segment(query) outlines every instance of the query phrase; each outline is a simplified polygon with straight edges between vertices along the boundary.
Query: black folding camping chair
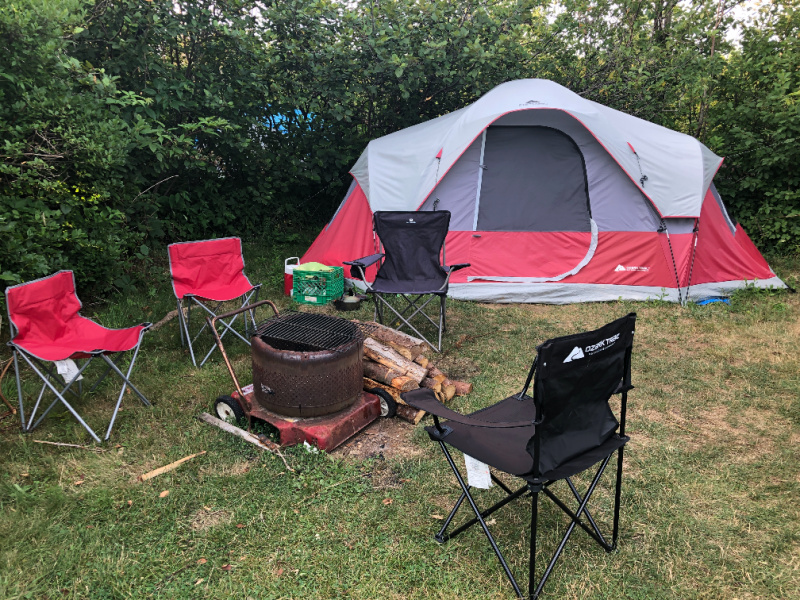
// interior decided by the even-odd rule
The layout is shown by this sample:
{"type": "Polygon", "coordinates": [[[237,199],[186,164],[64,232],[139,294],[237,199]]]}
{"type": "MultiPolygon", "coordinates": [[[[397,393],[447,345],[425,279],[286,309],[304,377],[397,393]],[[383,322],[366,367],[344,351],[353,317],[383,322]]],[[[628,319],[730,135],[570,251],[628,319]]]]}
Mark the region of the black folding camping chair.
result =
{"type": "Polygon", "coordinates": [[[442,334],[446,327],[446,299],[451,273],[470,264],[459,264],[448,266],[444,264],[444,247],[451,215],[449,211],[376,211],[373,218],[374,231],[383,248],[383,252],[344,263],[351,266],[351,276],[361,279],[367,290],[375,298],[375,320],[384,324],[384,308],[388,308],[397,319],[398,329],[407,327],[437,351],[441,351],[442,334]],[[418,316],[434,326],[438,334],[438,344],[431,343],[410,321],[418,316]],[[437,296],[440,300],[438,317],[427,314],[424,310],[437,296]],[[367,282],[365,270],[377,262],[379,266],[374,282],[367,282]],[[397,309],[388,301],[393,296],[401,297],[404,305],[397,309]]]}
{"type": "Polygon", "coordinates": [[[486,408],[465,416],[442,405],[431,390],[423,388],[401,394],[407,404],[434,414],[434,426],[425,427],[431,439],[439,444],[462,490],[461,494],[435,539],[444,543],[479,522],[517,595],[525,597],[487,526],[486,518],[518,497],[532,496],[531,512],[528,597],[538,597],[576,526],[580,527],[608,553],[616,548],[618,535],[624,446],[629,439],[625,434],[627,394],[631,389],[631,356],[636,316],[632,313],[593,331],[549,340],[540,345],[522,391],[486,408]],[[522,479],[525,483],[514,492],[491,472],[490,477],[507,495],[489,509],[480,511],[447,446],[452,447],[491,467],[522,479]],[[536,565],[539,494],[547,495],[571,520],[553,556],[537,582],[536,565]],[[590,512],[589,503],[615,451],[617,462],[610,541],[590,512]],[[446,533],[459,509],[466,499],[476,516],[450,533],[446,533]],[[596,469],[586,492],[581,495],[572,478],[596,465],[596,469]],[[569,498],[565,502],[554,493],[552,485],[562,480],[567,484],[569,498]],[[609,402],[615,393],[621,396],[618,418],[612,410],[609,402]],[[527,394],[533,379],[533,397],[527,394]],[[441,424],[438,417],[450,419],[441,424]]]}

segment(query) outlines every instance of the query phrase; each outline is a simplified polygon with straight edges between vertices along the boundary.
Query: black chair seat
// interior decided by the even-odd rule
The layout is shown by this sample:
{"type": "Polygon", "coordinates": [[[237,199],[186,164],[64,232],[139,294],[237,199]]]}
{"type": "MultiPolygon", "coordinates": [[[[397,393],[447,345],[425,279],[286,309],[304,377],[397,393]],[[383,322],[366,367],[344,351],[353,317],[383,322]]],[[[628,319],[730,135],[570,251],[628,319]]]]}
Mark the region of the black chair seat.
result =
{"type": "Polygon", "coordinates": [[[424,279],[408,281],[404,280],[399,281],[395,280],[389,280],[378,277],[372,284],[372,292],[384,294],[426,294],[447,295],[447,286],[443,287],[446,280],[446,275],[441,278],[437,279],[424,279]]]}
{"type": "MultiPolygon", "coordinates": [[[[451,420],[442,424],[452,429],[443,439],[450,445],[480,461],[488,464],[510,474],[521,476],[532,472],[533,459],[526,449],[526,445],[534,432],[535,405],[530,397],[520,401],[515,394],[489,407],[470,414],[469,416],[492,422],[502,422],[516,420],[530,420],[531,426],[525,427],[490,429],[465,425],[451,420]]],[[[434,425],[424,428],[434,441],[438,441],[437,429],[434,425]]]]}

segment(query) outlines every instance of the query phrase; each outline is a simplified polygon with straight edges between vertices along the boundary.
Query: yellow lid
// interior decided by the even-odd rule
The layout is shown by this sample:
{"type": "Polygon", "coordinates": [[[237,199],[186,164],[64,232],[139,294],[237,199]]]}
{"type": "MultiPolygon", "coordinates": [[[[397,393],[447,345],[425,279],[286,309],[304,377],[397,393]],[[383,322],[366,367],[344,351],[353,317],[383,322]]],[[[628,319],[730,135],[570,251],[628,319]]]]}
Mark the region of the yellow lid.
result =
{"type": "Polygon", "coordinates": [[[327,271],[331,270],[331,267],[317,262],[310,262],[298,265],[294,270],[301,271],[327,271]]]}

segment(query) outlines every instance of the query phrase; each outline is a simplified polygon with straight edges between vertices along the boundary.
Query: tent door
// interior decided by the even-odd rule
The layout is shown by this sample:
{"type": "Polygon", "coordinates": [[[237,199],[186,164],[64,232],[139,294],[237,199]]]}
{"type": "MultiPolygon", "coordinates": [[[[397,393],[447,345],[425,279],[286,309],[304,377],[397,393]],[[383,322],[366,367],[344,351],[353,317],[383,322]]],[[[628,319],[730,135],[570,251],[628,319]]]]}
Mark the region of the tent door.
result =
{"type": "Polygon", "coordinates": [[[491,126],[486,131],[479,176],[477,218],[475,224],[475,231],[589,232],[591,217],[585,163],[583,155],[574,140],[559,130],[540,126],[491,126]]]}
{"type": "Polygon", "coordinates": [[[574,140],[559,130],[540,126],[493,126],[486,130],[482,156],[477,215],[474,232],[470,244],[470,280],[515,281],[557,281],[580,270],[592,258],[597,242],[597,228],[591,218],[584,157],[574,140]]]}

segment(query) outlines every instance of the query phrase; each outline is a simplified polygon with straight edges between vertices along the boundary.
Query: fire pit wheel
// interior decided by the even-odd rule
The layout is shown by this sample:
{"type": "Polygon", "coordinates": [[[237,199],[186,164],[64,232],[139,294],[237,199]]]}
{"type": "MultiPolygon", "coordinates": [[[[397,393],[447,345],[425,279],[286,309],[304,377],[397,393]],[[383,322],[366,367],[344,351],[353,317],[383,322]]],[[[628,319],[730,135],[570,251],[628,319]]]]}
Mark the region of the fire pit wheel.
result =
{"type": "Polygon", "coordinates": [[[225,421],[233,420],[234,424],[246,418],[246,416],[238,401],[229,396],[219,396],[214,404],[214,411],[219,418],[225,421]]]}
{"type": "Polygon", "coordinates": [[[378,396],[380,403],[380,416],[386,418],[391,418],[395,416],[397,411],[397,403],[388,392],[380,388],[367,389],[368,392],[378,396]]]}

